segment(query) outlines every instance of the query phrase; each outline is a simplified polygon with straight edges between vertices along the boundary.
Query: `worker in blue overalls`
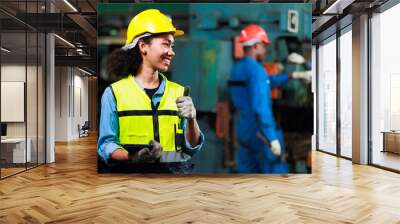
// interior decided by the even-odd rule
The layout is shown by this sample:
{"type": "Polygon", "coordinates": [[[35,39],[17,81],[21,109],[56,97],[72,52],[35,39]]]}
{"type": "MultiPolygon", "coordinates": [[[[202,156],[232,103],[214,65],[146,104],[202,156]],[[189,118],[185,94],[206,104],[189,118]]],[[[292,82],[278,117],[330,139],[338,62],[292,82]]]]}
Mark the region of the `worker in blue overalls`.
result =
{"type": "Polygon", "coordinates": [[[272,110],[271,89],[275,87],[285,85],[289,78],[301,78],[311,80],[311,71],[296,72],[289,74],[280,74],[269,77],[261,63],[264,59],[266,54],[266,47],[270,42],[266,32],[261,26],[252,24],[245,27],[241,32],[239,36],[239,41],[243,44],[245,56],[235,64],[229,81],[231,93],[232,102],[237,112],[235,117],[236,131],[236,136],[238,144],[237,157],[237,171],[240,173],[288,173],[288,169],[287,164],[281,155],[284,151],[283,133],[275,121],[272,110]]]}

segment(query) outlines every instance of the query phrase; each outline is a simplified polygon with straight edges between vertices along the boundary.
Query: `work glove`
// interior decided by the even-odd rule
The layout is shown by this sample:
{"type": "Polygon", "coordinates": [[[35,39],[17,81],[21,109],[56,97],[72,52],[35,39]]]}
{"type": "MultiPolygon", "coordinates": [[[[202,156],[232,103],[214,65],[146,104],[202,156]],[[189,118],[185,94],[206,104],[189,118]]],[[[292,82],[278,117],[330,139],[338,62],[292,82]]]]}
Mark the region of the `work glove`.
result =
{"type": "Polygon", "coordinates": [[[176,102],[178,109],[178,115],[183,118],[188,118],[186,119],[191,120],[195,118],[196,116],[196,110],[193,103],[192,98],[189,96],[182,96],[177,99],[176,102]]]}
{"type": "Polygon", "coordinates": [[[281,153],[281,146],[278,140],[273,140],[272,142],[271,140],[270,147],[271,151],[274,155],[279,156],[281,153]]]}
{"type": "Polygon", "coordinates": [[[292,53],[287,57],[289,58],[287,58],[289,62],[297,64],[304,64],[306,62],[305,58],[301,55],[296,53],[292,53]]]}
{"type": "Polygon", "coordinates": [[[134,153],[129,153],[129,160],[133,163],[144,163],[153,162],[162,156],[161,155],[161,154],[163,150],[162,146],[156,141],[151,139],[150,144],[152,147],[151,149],[147,147],[140,149],[138,152],[134,153]]]}
{"type": "Polygon", "coordinates": [[[160,143],[154,140],[151,140],[149,144],[152,145],[151,155],[155,157],[156,159],[160,158],[163,150],[163,148],[160,143]]]}
{"type": "Polygon", "coordinates": [[[312,79],[312,72],[310,71],[303,71],[301,72],[293,72],[292,74],[292,78],[295,79],[303,79],[308,83],[310,83],[312,79]]]}

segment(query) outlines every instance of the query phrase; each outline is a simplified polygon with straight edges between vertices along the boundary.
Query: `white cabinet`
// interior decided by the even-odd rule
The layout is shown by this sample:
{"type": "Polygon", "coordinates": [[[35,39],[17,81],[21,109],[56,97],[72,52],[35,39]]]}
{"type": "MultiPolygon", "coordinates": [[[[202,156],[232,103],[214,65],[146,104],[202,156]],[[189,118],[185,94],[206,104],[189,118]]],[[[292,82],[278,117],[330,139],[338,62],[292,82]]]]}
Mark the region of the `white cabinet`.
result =
{"type": "Polygon", "coordinates": [[[6,147],[9,148],[9,146],[12,150],[12,163],[20,163],[31,162],[31,156],[32,158],[31,150],[32,142],[30,138],[29,137],[25,143],[25,138],[8,138],[6,139],[2,139],[1,141],[2,147],[6,147]],[[25,150],[25,146],[27,142],[26,152],[25,150]],[[24,160],[28,159],[27,160],[27,161],[24,160]]]}

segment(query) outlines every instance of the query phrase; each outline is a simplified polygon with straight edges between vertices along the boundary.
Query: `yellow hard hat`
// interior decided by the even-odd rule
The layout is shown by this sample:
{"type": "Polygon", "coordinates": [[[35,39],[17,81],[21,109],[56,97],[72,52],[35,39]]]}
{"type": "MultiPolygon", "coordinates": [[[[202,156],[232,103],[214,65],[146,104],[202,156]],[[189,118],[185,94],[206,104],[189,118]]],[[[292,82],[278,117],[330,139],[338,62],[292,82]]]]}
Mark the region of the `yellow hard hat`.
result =
{"type": "Polygon", "coordinates": [[[177,30],[173,25],[170,18],[169,18],[158,10],[156,9],[149,9],[141,12],[134,17],[130,22],[127,31],[127,35],[126,42],[124,47],[133,48],[136,44],[139,38],[138,37],[148,36],[152,34],[165,33],[173,33],[174,36],[180,36],[185,33],[181,30],[177,30]]]}

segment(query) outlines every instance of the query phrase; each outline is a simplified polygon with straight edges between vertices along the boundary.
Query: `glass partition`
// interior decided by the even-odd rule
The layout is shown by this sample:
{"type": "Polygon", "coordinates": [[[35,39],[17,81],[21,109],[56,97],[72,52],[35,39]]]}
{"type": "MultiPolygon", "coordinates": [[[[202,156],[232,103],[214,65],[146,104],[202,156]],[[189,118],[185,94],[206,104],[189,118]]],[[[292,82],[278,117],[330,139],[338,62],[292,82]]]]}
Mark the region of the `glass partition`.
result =
{"type": "MultiPolygon", "coordinates": [[[[46,56],[45,47],[46,42],[44,33],[23,21],[27,21],[28,13],[43,13],[44,9],[45,1],[0,1],[0,7],[7,10],[0,11],[0,37],[1,55],[0,60],[1,74],[0,78],[1,84],[0,88],[1,92],[1,132],[2,134],[0,148],[0,179],[17,173],[36,166],[45,162],[45,65],[46,56]],[[8,10],[12,10],[13,13],[8,13],[8,10]]],[[[39,18],[35,16],[32,18],[39,18]]]]}
{"type": "Polygon", "coordinates": [[[31,152],[29,149],[30,142],[27,146],[26,135],[27,131],[26,120],[26,92],[27,62],[27,36],[25,31],[12,32],[2,32],[1,37],[1,88],[1,120],[2,128],[1,151],[1,175],[4,177],[20,172],[26,169],[26,162],[30,162],[31,152]]]}
{"type": "Polygon", "coordinates": [[[348,158],[352,158],[352,36],[351,25],[342,31],[340,38],[340,123],[340,151],[341,155],[348,158]]]}
{"type": "Polygon", "coordinates": [[[319,95],[318,100],[319,109],[318,114],[318,149],[327,152],[336,154],[336,84],[336,36],[333,36],[319,46],[317,54],[318,60],[318,91],[319,95]]]}
{"type": "Polygon", "coordinates": [[[392,27],[397,27],[400,20],[400,3],[384,12],[373,16],[371,20],[372,38],[371,61],[372,59],[371,88],[371,117],[372,163],[381,166],[396,170],[400,170],[400,102],[399,98],[400,94],[400,64],[398,58],[398,52],[400,52],[400,46],[398,42],[400,38],[400,33],[392,27]]]}

